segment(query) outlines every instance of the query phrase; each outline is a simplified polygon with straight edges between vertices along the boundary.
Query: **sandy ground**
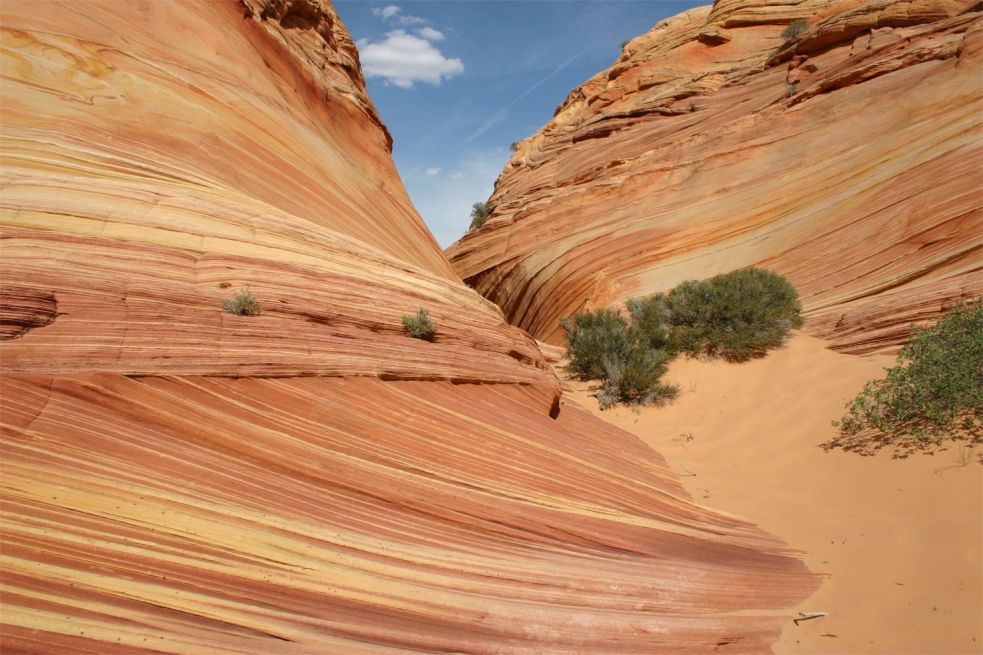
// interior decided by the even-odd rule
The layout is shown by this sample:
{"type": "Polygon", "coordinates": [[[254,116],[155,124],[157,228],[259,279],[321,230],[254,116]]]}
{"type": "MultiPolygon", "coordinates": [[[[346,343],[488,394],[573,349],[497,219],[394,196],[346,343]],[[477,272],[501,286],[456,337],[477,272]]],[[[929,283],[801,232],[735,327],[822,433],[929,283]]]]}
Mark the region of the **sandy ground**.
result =
{"type": "Polygon", "coordinates": [[[826,350],[820,340],[798,335],[784,348],[763,359],[743,364],[677,359],[666,378],[681,386],[681,395],[670,407],[600,411],[586,384],[574,383],[569,397],[635,434],[666,456],[694,497],[706,505],[746,517],[805,552],[809,569],[828,576],[817,594],[789,612],[790,621],[774,651],[778,653],[983,653],[983,467],[975,458],[983,449],[968,452],[955,446],[933,454],[920,453],[896,460],[887,449],[867,457],[837,450],[826,452],[818,446],[838,433],[829,421],[842,415],[845,402],[895,360],[890,356],[855,357],[826,350]],[[826,611],[829,616],[793,625],[791,618],[801,611],[826,611]]]}

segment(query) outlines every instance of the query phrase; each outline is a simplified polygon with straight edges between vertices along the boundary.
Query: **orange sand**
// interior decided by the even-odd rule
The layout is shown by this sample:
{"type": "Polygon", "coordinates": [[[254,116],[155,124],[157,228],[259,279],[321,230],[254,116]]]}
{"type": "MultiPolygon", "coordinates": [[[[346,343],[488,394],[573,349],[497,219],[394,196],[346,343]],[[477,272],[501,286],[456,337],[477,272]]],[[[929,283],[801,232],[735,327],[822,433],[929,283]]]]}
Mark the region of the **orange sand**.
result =
{"type": "Polygon", "coordinates": [[[973,459],[965,466],[960,461],[966,450],[955,446],[933,455],[918,453],[906,459],[894,459],[886,448],[870,458],[840,451],[824,452],[818,445],[837,434],[829,421],[840,416],[845,402],[895,360],[890,356],[855,357],[826,350],[819,339],[798,335],[783,349],[763,359],[740,365],[677,359],[666,378],[681,385],[680,398],[668,407],[600,411],[586,384],[572,383],[575,390],[567,395],[611,422],[636,434],[666,457],[698,502],[743,516],[786,540],[793,547],[807,552],[806,563],[813,571],[830,576],[811,599],[789,611],[789,623],[775,649],[776,653],[982,653],[983,645],[983,467],[973,459]],[[800,611],[826,611],[830,616],[794,625],[790,620],[800,611]]]}

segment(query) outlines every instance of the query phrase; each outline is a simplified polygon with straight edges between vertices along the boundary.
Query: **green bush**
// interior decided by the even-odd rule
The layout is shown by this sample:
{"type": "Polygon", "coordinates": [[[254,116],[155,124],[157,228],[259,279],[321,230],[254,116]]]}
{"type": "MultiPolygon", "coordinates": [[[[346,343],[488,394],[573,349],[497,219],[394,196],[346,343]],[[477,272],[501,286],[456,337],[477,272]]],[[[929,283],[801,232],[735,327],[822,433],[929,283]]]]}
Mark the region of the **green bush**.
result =
{"type": "Polygon", "coordinates": [[[781,35],[787,43],[801,34],[808,28],[808,22],[804,19],[795,19],[785,28],[781,35]]]}
{"type": "Polygon", "coordinates": [[[604,360],[605,377],[600,391],[597,396],[602,410],[619,403],[630,404],[662,404],[676,397],[678,393],[678,387],[660,380],[667,371],[671,356],[662,351],[650,350],[643,347],[633,347],[620,359],[609,358],[604,360]]]}
{"type": "Polygon", "coordinates": [[[664,349],[667,342],[662,325],[658,318],[658,304],[649,299],[631,301],[632,310],[630,320],[614,310],[606,309],[580,312],[570,319],[560,322],[566,333],[569,359],[568,370],[581,379],[601,380],[602,384],[597,393],[601,408],[606,409],[618,403],[631,404],[662,403],[676,396],[678,389],[673,385],[660,382],[673,356],[664,349]]]}
{"type": "Polygon", "coordinates": [[[954,430],[963,430],[969,433],[978,432],[983,424],[983,300],[951,308],[934,327],[913,330],[909,344],[899,352],[896,366],[887,370],[885,378],[869,382],[858,396],[847,405],[847,414],[837,423],[843,436],[852,436],[866,429],[879,431],[891,439],[909,436],[921,441],[955,436],[954,430]]]}
{"type": "Polygon", "coordinates": [[[420,309],[416,314],[406,315],[402,316],[402,323],[409,336],[424,340],[431,340],[435,334],[436,330],[436,323],[430,318],[428,310],[424,309],[420,309]]]}
{"type": "Polygon", "coordinates": [[[630,315],[635,332],[640,343],[645,349],[674,352],[669,333],[668,318],[665,295],[660,293],[644,298],[634,298],[627,301],[626,305],[630,315]]]}
{"type": "Polygon", "coordinates": [[[750,268],[719,275],[704,281],[685,281],[670,291],[664,298],[666,320],[672,350],[695,356],[704,355],[738,362],[765,355],[767,350],[782,345],[792,330],[802,326],[801,308],[795,288],[782,276],[766,270],[750,268]]]}
{"type": "Polygon", "coordinates": [[[605,361],[621,361],[633,347],[626,319],[616,311],[608,309],[581,312],[566,320],[561,321],[561,327],[565,330],[570,362],[568,369],[579,378],[589,380],[600,380],[606,377],[605,361]]]}
{"type": "Polygon", "coordinates": [[[627,301],[628,317],[610,309],[581,312],[560,323],[566,334],[569,371],[581,379],[603,381],[597,396],[603,409],[618,403],[637,404],[662,403],[677,396],[678,387],[661,381],[672,358],[679,352],[725,358],[730,361],[740,361],[763,355],[767,349],[781,345],[791,330],[802,325],[797,292],[783,276],[760,269],[744,269],[702,281],[686,281],[667,293],[627,301]]]}
{"type": "Polygon", "coordinates": [[[248,288],[238,290],[233,299],[223,301],[222,306],[224,310],[235,315],[246,316],[250,316],[259,315],[262,311],[262,306],[256,297],[250,292],[248,288]]]}
{"type": "Polygon", "coordinates": [[[495,206],[488,202],[478,202],[473,204],[471,214],[471,222],[469,230],[473,230],[481,227],[488,219],[491,215],[495,206]]]}

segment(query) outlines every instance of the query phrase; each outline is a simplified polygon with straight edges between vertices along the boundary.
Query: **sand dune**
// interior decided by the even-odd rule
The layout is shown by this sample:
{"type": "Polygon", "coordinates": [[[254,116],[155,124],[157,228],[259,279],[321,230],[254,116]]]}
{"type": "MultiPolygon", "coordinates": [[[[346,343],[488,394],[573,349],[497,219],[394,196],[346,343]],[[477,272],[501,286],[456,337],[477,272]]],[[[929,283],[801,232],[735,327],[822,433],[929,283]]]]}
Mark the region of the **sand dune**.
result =
{"type": "Polygon", "coordinates": [[[671,406],[633,411],[622,407],[601,413],[581,382],[569,397],[636,434],[666,457],[694,498],[712,507],[744,516],[806,552],[809,569],[829,576],[816,594],[793,611],[827,611],[830,616],[795,625],[790,621],[775,649],[779,653],[983,653],[983,468],[959,446],[897,460],[886,449],[869,458],[840,451],[825,452],[818,445],[837,434],[829,421],[841,415],[843,404],[894,360],[889,355],[858,357],[830,352],[819,339],[798,335],[783,350],[744,365],[677,359],[667,377],[682,387],[681,397],[671,406]]]}

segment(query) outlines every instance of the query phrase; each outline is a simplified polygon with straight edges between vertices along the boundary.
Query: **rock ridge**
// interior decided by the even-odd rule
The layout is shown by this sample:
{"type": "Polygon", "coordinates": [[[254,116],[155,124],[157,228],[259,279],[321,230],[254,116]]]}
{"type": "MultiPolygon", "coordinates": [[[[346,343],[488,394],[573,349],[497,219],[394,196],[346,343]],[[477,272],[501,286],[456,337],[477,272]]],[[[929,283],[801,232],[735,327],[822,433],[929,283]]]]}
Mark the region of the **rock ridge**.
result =
{"type": "Polygon", "coordinates": [[[239,0],[247,18],[258,22],[270,37],[282,45],[301,69],[322,92],[348,99],[363,111],[367,118],[383,132],[388,153],[392,151],[392,137],[367,93],[356,46],[341,22],[336,10],[325,0],[239,0]]]}
{"type": "Polygon", "coordinates": [[[851,353],[895,350],[906,338],[910,323],[935,317],[949,304],[983,294],[980,253],[983,216],[980,129],[983,93],[977,74],[983,33],[980,6],[972,1],[925,0],[813,1],[791,5],[762,1],[730,0],[680,13],[627,43],[617,63],[571,92],[548,124],[523,142],[496,182],[491,219],[446,250],[456,269],[478,291],[501,306],[510,321],[550,344],[560,342],[559,320],[584,307],[607,306],[670,288],[680,282],[746,266],[765,266],[786,275],[800,290],[807,318],[806,332],[829,340],[833,349],[851,353]],[[800,34],[786,39],[780,34],[794,19],[806,22],[800,34]]]}

